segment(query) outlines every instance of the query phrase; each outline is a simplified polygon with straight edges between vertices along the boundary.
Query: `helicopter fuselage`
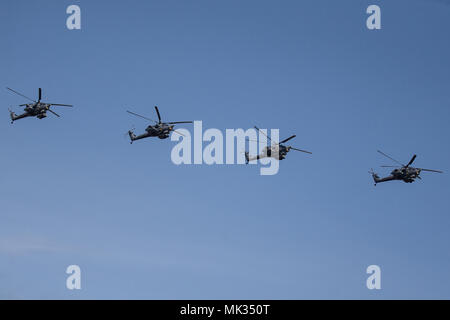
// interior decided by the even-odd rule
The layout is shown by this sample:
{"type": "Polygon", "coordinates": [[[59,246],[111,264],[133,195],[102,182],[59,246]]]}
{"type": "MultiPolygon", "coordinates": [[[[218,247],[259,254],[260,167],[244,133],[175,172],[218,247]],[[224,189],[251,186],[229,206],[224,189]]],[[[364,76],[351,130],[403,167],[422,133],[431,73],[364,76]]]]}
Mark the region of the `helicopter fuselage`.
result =
{"type": "Polygon", "coordinates": [[[417,168],[410,167],[404,168],[405,167],[402,168],[394,169],[389,176],[383,178],[379,178],[375,173],[374,177],[373,175],[375,183],[379,183],[389,181],[396,180],[400,180],[405,182],[406,183],[411,183],[415,181],[415,179],[420,178],[421,169],[417,168]]]}
{"type": "Polygon", "coordinates": [[[36,103],[32,104],[27,104],[24,109],[25,112],[31,116],[35,116],[39,118],[42,116],[42,118],[46,117],[46,113],[50,106],[50,104],[40,103],[36,103]]]}
{"type": "Polygon", "coordinates": [[[39,119],[42,119],[47,117],[47,110],[49,109],[50,105],[51,104],[49,104],[38,102],[34,103],[25,105],[24,112],[23,114],[17,115],[13,112],[12,111],[10,112],[11,118],[11,122],[13,122],[20,119],[28,117],[35,117],[39,119]]]}
{"type": "Polygon", "coordinates": [[[178,132],[174,128],[175,124],[186,123],[193,123],[193,121],[188,121],[166,122],[162,122],[158,107],[155,105],[155,110],[157,114],[159,120],[158,122],[151,119],[130,111],[126,111],[135,116],[140,117],[152,122],[155,122],[155,125],[150,125],[144,130],[147,132],[136,136],[132,130],[128,131],[131,142],[129,143],[133,143],[133,141],[150,137],[157,137],[161,139],[165,139],[169,137],[172,131],[178,132]]]}
{"type": "Polygon", "coordinates": [[[271,146],[266,146],[259,155],[252,157],[248,156],[248,161],[258,160],[264,158],[270,157],[278,160],[282,160],[286,158],[287,153],[290,151],[291,147],[287,147],[283,145],[273,145],[271,146]]]}
{"type": "Polygon", "coordinates": [[[273,145],[269,147],[267,147],[265,148],[268,157],[272,157],[278,160],[282,160],[286,158],[287,153],[289,152],[291,147],[287,147],[283,145],[273,145]]]}
{"type": "Polygon", "coordinates": [[[20,106],[24,107],[24,114],[16,115],[11,109],[10,112],[11,123],[17,120],[27,117],[37,117],[38,119],[42,119],[47,117],[47,111],[48,111],[58,117],[60,117],[58,114],[50,109],[51,106],[58,106],[73,107],[72,105],[64,104],[53,104],[42,102],[41,101],[42,94],[42,90],[43,89],[39,88],[37,101],[27,97],[20,93],[12,89],[7,87],[7,89],[18,95],[19,95],[33,102],[34,103],[21,104],[20,106]]]}
{"type": "Polygon", "coordinates": [[[156,136],[160,138],[161,139],[165,139],[169,137],[171,131],[173,131],[174,127],[173,125],[169,125],[165,123],[161,123],[161,124],[150,125],[145,129],[150,136],[156,136]]]}
{"type": "Polygon", "coordinates": [[[406,168],[404,168],[394,169],[391,173],[391,175],[395,177],[398,180],[402,180],[407,183],[412,183],[415,179],[419,177],[421,170],[416,168],[410,167],[406,168]]]}
{"type": "MultiPolygon", "coordinates": [[[[390,159],[400,165],[400,166],[393,170],[389,176],[381,178],[372,170],[368,172],[371,174],[375,184],[388,181],[396,180],[400,180],[406,183],[410,183],[414,182],[417,178],[421,179],[420,175],[422,171],[427,172],[443,173],[443,171],[430,169],[419,168],[411,167],[411,165],[415,160],[418,155],[414,154],[410,161],[405,165],[379,150],[377,152],[390,159]]],[[[391,166],[381,166],[384,167],[393,167],[391,166]]]]}
{"type": "Polygon", "coordinates": [[[140,135],[136,135],[131,131],[129,131],[129,135],[131,140],[131,142],[142,139],[150,137],[157,137],[160,139],[165,139],[169,137],[171,132],[174,130],[174,125],[170,125],[165,123],[158,123],[154,125],[150,125],[144,130],[147,132],[140,135]]]}

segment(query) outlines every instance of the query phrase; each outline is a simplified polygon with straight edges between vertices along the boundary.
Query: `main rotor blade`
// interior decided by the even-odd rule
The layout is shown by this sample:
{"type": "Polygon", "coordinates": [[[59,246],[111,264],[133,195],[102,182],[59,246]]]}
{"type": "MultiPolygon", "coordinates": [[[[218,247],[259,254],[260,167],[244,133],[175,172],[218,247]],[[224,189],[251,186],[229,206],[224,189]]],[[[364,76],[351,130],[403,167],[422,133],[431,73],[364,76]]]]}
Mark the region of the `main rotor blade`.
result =
{"type": "Polygon", "coordinates": [[[59,115],[50,109],[47,110],[58,117],[60,117],[60,115],[59,115]]]}
{"type": "Polygon", "coordinates": [[[73,105],[63,104],[59,104],[49,103],[50,105],[55,106],[62,106],[69,107],[73,107],[73,105]]]}
{"type": "Polygon", "coordinates": [[[270,137],[258,128],[259,127],[254,126],[255,130],[256,129],[265,136],[271,141],[272,141],[270,137]]]}
{"type": "Polygon", "coordinates": [[[184,137],[187,137],[185,135],[180,132],[176,130],[171,130],[174,132],[184,137]]]}
{"type": "Polygon", "coordinates": [[[407,167],[408,167],[413,163],[417,156],[415,155],[413,155],[413,156],[409,162],[406,166],[407,167]]]}
{"type": "Polygon", "coordinates": [[[193,123],[193,121],[178,121],[176,122],[168,122],[168,124],[176,124],[189,123],[193,123]]]}
{"type": "Polygon", "coordinates": [[[443,171],[438,170],[426,169],[420,168],[416,168],[419,169],[422,171],[432,172],[439,173],[443,173],[443,171]]]}
{"type": "Polygon", "coordinates": [[[305,150],[304,150],[292,147],[290,148],[293,150],[294,150],[310,154],[311,154],[313,153],[305,150]]]}
{"type": "Polygon", "coordinates": [[[292,136],[280,142],[280,144],[284,143],[296,137],[296,135],[292,135],[292,136]]]}
{"type": "Polygon", "coordinates": [[[255,140],[247,138],[246,137],[246,141],[256,142],[262,144],[264,143],[260,140],[255,140]]]}
{"type": "Polygon", "coordinates": [[[38,90],[38,101],[41,101],[42,94],[42,90],[40,87],[38,90]]]}
{"type": "Polygon", "coordinates": [[[155,108],[159,121],[160,124],[161,122],[161,117],[157,106],[155,106],[155,108]]]}
{"type": "Polygon", "coordinates": [[[393,158],[384,153],[379,150],[376,151],[388,158],[404,167],[405,165],[401,163],[393,158]]]}
{"type": "Polygon", "coordinates": [[[383,165],[379,167],[392,168],[399,168],[399,166],[393,166],[387,165],[383,165]]]}
{"type": "Polygon", "coordinates": [[[6,87],[7,89],[17,94],[18,95],[19,95],[31,101],[36,102],[36,101],[16,91],[10,88],[6,87]]]}
{"type": "Polygon", "coordinates": [[[135,116],[140,117],[149,121],[157,123],[156,122],[156,121],[152,119],[146,117],[133,112],[127,110],[127,112],[135,116]]]}

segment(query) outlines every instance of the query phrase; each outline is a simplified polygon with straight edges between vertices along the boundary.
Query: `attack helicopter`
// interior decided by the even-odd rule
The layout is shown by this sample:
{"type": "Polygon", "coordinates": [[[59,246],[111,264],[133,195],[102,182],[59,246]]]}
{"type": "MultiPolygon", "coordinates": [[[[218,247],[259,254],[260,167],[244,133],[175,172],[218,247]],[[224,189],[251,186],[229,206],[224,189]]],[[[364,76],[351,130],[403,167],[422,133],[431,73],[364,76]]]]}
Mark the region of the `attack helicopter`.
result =
{"type": "Polygon", "coordinates": [[[155,125],[150,125],[145,129],[146,133],[139,135],[134,134],[133,130],[129,130],[128,133],[130,140],[131,145],[134,141],[149,137],[157,137],[161,139],[165,139],[169,137],[170,133],[172,131],[184,136],[184,135],[174,129],[175,124],[192,123],[194,121],[188,121],[166,122],[162,122],[161,119],[160,113],[157,106],[155,106],[156,113],[158,117],[158,121],[156,121],[146,117],[130,111],[126,111],[133,115],[155,123],[155,125]]]}
{"type": "Polygon", "coordinates": [[[443,171],[435,170],[420,168],[410,167],[416,158],[418,156],[414,154],[410,161],[405,165],[386,154],[381,151],[377,150],[377,152],[388,158],[398,164],[400,166],[387,166],[383,165],[382,167],[395,168],[388,177],[380,178],[373,170],[369,171],[373,178],[375,185],[378,183],[394,180],[400,180],[406,183],[410,183],[414,182],[416,178],[421,179],[420,174],[422,171],[439,173],[443,173],[443,171]]]}
{"type": "Polygon", "coordinates": [[[31,103],[18,105],[24,108],[25,113],[17,115],[11,110],[10,110],[11,125],[15,121],[23,118],[30,117],[35,117],[39,119],[43,119],[43,118],[47,117],[47,112],[51,113],[58,117],[61,117],[57,113],[50,109],[51,106],[56,106],[73,107],[73,105],[64,104],[60,104],[41,102],[42,94],[42,90],[40,87],[38,90],[38,102],[12,89],[7,87],[7,89],[18,95],[23,97],[33,102],[31,103]]]}
{"type": "Polygon", "coordinates": [[[278,143],[272,141],[270,137],[268,137],[265,133],[255,126],[254,128],[267,137],[271,141],[271,146],[265,146],[260,154],[255,156],[250,156],[248,152],[245,152],[246,165],[251,161],[262,159],[262,158],[271,157],[278,160],[282,160],[286,158],[287,153],[291,150],[312,154],[312,152],[292,147],[293,146],[286,146],[282,144],[296,137],[296,135],[293,135],[283,140],[278,143]]]}

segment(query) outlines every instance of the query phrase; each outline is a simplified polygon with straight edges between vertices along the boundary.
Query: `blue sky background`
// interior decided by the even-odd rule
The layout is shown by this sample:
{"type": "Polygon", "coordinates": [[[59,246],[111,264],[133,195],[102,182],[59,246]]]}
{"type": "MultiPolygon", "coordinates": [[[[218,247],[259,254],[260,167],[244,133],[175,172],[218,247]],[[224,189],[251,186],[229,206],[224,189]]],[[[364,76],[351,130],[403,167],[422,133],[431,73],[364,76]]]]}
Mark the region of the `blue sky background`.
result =
{"type": "Polygon", "coordinates": [[[410,184],[395,182],[374,186],[367,171],[373,167],[382,175],[390,172],[377,166],[391,163],[375,152],[379,148],[406,163],[417,152],[416,166],[449,171],[450,61],[449,27],[450,1],[375,1],[205,1],[30,1],[6,0],[0,2],[0,30],[3,44],[0,51],[1,83],[34,98],[42,86],[44,101],[75,104],[75,109],[59,108],[62,118],[25,119],[10,125],[7,108],[26,101],[2,88],[0,211],[0,298],[117,299],[223,299],[386,298],[450,298],[450,196],[449,174],[423,173],[423,180],[410,184]],[[279,128],[281,137],[297,134],[291,145],[313,151],[313,156],[293,152],[281,163],[278,176],[260,176],[258,166],[174,166],[169,158],[174,142],[149,139],[130,145],[122,135],[134,125],[139,133],[148,123],[125,113],[126,108],[153,118],[155,103],[166,120],[203,120],[203,128],[279,128]],[[382,6],[382,30],[370,31],[365,27],[366,9],[371,3],[382,6]],[[68,291],[65,286],[67,265],[78,264],[82,270],[82,291],[68,291]],[[66,7],[74,3],[82,8],[82,31],[66,30],[66,7]],[[373,263],[382,268],[382,291],[367,290],[365,269],[373,263]]]}

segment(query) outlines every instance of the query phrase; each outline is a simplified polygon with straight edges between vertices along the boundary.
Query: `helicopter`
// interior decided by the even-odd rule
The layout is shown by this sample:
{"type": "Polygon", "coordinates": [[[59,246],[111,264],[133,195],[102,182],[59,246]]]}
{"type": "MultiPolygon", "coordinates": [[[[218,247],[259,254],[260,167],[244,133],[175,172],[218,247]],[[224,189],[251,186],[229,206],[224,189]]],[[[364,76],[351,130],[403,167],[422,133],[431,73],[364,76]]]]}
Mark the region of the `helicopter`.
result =
{"type": "Polygon", "coordinates": [[[56,106],[73,107],[73,105],[64,104],[60,104],[41,102],[42,92],[41,88],[38,89],[38,102],[12,89],[7,87],[7,89],[18,95],[19,95],[33,102],[31,103],[18,105],[24,107],[24,114],[16,115],[13,111],[9,110],[10,111],[11,125],[15,121],[23,118],[30,117],[36,117],[40,119],[47,117],[47,111],[59,117],[61,116],[49,108],[52,106],[56,106]]]}
{"type": "Polygon", "coordinates": [[[128,133],[130,140],[131,145],[134,141],[149,137],[157,137],[161,139],[165,139],[169,137],[171,131],[173,131],[183,136],[185,136],[174,129],[174,125],[176,124],[189,123],[193,123],[193,121],[188,121],[166,122],[162,122],[160,114],[157,105],[155,108],[159,121],[156,121],[133,112],[127,111],[129,113],[135,116],[140,117],[147,120],[155,123],[155,125],[150,125],[145,129],[146,133],[139,135],[134,134],[133,130],[129,130],[128,133]]]}
{"type": "Polygon", "coordinates": [[[246,165],[251,161],[257,160],[268,157],[271,157],[278,160],[283,160],[291,149],[294,150],[310,154],[313,154],[308,151],[288,146],[282,144],[296,137],[296,135],[293,135],[283,140],[278,143],[273,142],[265,133],[255,126],[254,128],[260,132],[268,138],[272,143],[270,147],[268,146],[264,147],[261,154],[254,156],[250,156],[248,152],[245,152],[246,165]]]}
{"type": "Polygon", "coordinates": [[[435,170],[420,168],[410,167],[416,158],[418,156],[414,154],[410,161],[405,165],[394,159],[388,155],[379,150],[376,151],[386,157],[399,164],[399,166],[380,166],[385,167],[395,168],[388,177],[380,178],[373,170],[369,171],[373,178],[375,185],[378,183],[394,180],[401,180],[406,183],[410,183],[414,182],[416,178],[421,179],[420,174],[422,171],[439,173],[443,173],[443,171],[435,170]]]}

